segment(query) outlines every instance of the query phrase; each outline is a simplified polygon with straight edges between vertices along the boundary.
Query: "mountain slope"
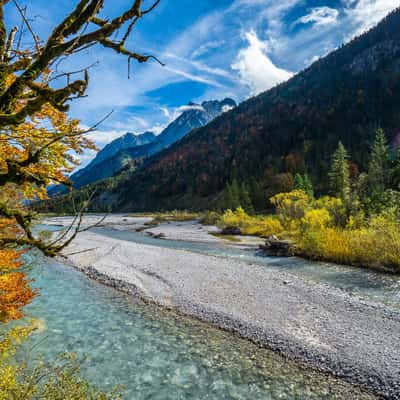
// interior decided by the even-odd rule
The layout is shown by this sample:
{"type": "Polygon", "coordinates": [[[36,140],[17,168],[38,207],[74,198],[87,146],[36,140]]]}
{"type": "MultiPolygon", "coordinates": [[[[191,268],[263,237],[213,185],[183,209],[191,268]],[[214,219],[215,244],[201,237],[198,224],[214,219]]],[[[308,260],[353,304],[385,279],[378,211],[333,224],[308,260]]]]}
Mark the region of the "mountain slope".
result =
{"type": "Polygon", "coordinates": [[[236,103],[231,99],[225,99],[222,101],[205,101],[201,105],[190,103],[185,111],[181,115],[168,125],[156,139],[146,145],[122,149],[118,152],[103,165],[97,167],[106,169],[108,163],[115,165],[121,165],[120,169],[129,161],[140,160],[155,154],[173,144],[181,139],[190,132],[195,129],[204,126],[225,111],[235,107],[236,103]]]}
{"type": "MultiPolygon", "coordinates": [[[[113,196],[115,209],[126,210],[164,209],[169,208],[209,208],[230,180],[235,179],[246,182],[254,178],[265,187],[265,197],[290,187],[293,173],[307,171],[317,185],[316,192],[327,192],[327,173],[331,156],[340,139],[351,154],[352,159],[358,167],[365,169],[376,128],[380,126],[385,130],[392,143],[400,138],[400,8],[387,17],[375,28],[335,51],[283,84],[247,101],[216,119],[206,126],[192,132],[176,144],[150,158],[145,165],[112,189],[109,194],[103,192],[102,199],[113,196]]],[[[103,201],[98,201],[96,206],[101,207],[103,201]]]]}
{"type": "Polygon", "coordinates": [[[192,130],[201,127],[205,125],[226,110],[235,107],[236,103],[230,99],[226,99],[222,101],[211,101],[203,102],[201,105],[190,103],[187,108],[179,117],[169,124],[165,130],[158,136],[151,132],[147,132],[140,135],[136,135],[128,133],[112,142],[106,146],[100,151],[92,162],[85,168],[72,175],[71,180],[76,188],[99,181],[112,176],[134,162],[134,160],[144,158],[154,154],[179,140],[192,130]]]}
{"type": "Polygon", "coordinates": [[[78,188],[83,186],[103,179],[113,175],[122,169],[128,160],[118,160],[118,162],[107,162],[115,156],[120,151],[126,148],[131,148],[148,144],[152,142],[157,136],[152,132],[147,132],[138,135],[128,132],[105,146],[87,166],[73,174],[70,178],[75,188],[78,188]]]}

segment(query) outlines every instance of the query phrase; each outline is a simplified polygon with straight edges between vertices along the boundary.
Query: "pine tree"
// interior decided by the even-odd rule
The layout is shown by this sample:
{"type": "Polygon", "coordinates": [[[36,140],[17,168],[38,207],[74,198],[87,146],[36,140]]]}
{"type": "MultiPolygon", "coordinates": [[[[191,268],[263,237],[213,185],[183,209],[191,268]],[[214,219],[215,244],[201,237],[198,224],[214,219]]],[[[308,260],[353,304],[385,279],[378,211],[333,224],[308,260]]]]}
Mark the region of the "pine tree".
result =
{"type": "Polygon", "coordinates": [[[254,213],[254,209],[249,193],[249,191],[246,184],[242,183],[240,187],[240,203],[242,207],[246,212],[250,214],[254,213]]]}
{"type": "Polygon", "coordinates": [[[232,200],[231,209],[235,209],[241,206],[240,189],[239,185],[236,179],[235,178],[232,182],[231,186],[232,200]]]}
{"type": "Polygon", "coordinates": [[[232,189],[230,184],[228,182],[224,190],[223,201],[222,209],[225,210],[232,209],[232,202],[233,204],[232,197],[232,189]]]}
{"type": "Polygon", "coordinates": [[[389,155],[389,149],[384,131],[382,129],[378,129],[376,133],[376,138],[371,150],[371,158],[369,163],[368,172],[368,177],[369,193],[382,193],[386,190],[389,168],[388,169],[389,155]]]}
{"type": "Polygon", "coordinates": [[[349,156],[345,148],[340,141],[337,149],[333,155],[331,163],[331,168],[329,174],[329,181],[332,194],[346,201],[350,198],[350,181],[349,160],[349,156]]]}
{"type": "Polygon", "coordinates": [[[294,188],[300,190],[304,189],[303,188],[304,183],[303,180],[303,176],[301,174],[297,173],[296,172],[294,179],[294,188]]]}
{"type": "Polygon", "coordinates": [[[255,211],[261,211],[265,210],[267,203],[266,197],[265,190],[262,183],[258,181],[253,177],[250,181],[249,190],[250,197],[255,211]]]}
{"type": "Polygon", "coordinates": [[[303,192],[307,193],[310,198],[313,198],[314,194],[312,182],[307,174],[302,175],[297,173],[294,178],[294,188],[300,190],[305,191],[303,192]]]}
{"type": "Polygon", "coordinates": [[[391,187],[395,190],[400,190],[400,147],[398,147],[395,160],[394,160],[392,169],[391,170],[390,175],[391,187]]]}
{"type": "Polygon", "coordinates": [[[308,194],[310,198],[313,198],[314,196],[314,191],[312,182],[308,174],[305,174],[303,177],[304,191],[308,194]]]}

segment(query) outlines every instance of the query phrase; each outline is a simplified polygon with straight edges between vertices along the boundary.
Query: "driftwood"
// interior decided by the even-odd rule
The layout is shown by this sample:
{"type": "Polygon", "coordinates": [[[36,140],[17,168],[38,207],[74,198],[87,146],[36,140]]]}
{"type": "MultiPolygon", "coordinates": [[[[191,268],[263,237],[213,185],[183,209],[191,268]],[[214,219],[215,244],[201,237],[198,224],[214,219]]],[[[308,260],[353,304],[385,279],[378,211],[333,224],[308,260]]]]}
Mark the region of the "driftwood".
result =
{"type": "Polygon", "coordinates": [[[265,245],[260,245],[260,249],[264,252],[264,254],[269,256],[284,257],[290,257],[294,255],[294,246],[293,242],[286,240],[280,240],[275,236],[271,236],[266,239],[265,245]]]}

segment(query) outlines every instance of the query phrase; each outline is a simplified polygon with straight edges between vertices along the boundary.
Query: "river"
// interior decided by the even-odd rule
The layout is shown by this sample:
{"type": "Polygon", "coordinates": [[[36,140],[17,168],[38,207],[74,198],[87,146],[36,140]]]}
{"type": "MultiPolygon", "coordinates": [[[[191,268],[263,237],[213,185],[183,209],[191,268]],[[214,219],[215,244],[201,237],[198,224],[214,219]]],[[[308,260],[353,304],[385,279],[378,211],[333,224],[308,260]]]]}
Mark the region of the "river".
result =
{"type": "MultiPolygon", "coordinates": [[[[344,382],[310,370],[236,336],[203,323],[168,312],[90,280],[84,275],[64,265],[38,256],[32,274],[35,279],[35,286],[40,288],[40,294],[27,309],[29,316],[38,318],[40,329],[34,336],[30,344],[34,356],[55,357],[61,353],[74,351],[87,358],[82,366],[83,374],[92,382],[104,388],[109,388],[121,383],[125,388],[124,399],[291,399],[371,399],[375,397],[344,382]]],[[[260,257],[254,248],[246,249],[228,244],[214,243],[199,243],[157,239],[132,231],[119,231],[108,228],[95,228],[96,233],[116,238],[147,244],[210,254],[226,258],[231,257],[276,268],[283,268],[313,279],[337,286],[363,297],[376,299],[394,306],[399,306],[399,281],[397,277],[352,268],[330,265],[324,266],[298,259],[277,259],[260,257]]]]}

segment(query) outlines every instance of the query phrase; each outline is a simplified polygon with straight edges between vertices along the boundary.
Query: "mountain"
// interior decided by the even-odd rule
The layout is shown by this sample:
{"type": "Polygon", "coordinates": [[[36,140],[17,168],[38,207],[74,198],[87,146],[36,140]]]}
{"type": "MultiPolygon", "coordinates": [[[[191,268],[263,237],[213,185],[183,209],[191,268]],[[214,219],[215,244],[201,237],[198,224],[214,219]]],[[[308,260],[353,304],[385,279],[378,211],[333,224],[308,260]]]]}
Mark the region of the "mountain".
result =
{"type": "Polygon", "coordinates": [[[132,133],[127,133],[104,147],[88,165],[71,176],[71,180],[75,188],[79,188],[85,185],[93,183],[110,177],[114,175],[125,168],[134,164],[135,160],[144,158],[154,154],[179,140],[192,130],[201,127],[205,125],[223,112],[235,107],[236,103],[231,99],[225,99],[222,101],[207,101],[200,104],[190,103],[184,109],[183,113],[166,127],[158,137],[151,132],[146,132],[140,135],[136,135],[132,133]]]}
{"type": "Polygon", "coordinates": [[[106,166],[104,163],[115,156],[120,151],[127,148],[132,148],[145,145],[151,143],[157,136],[151,132],[147,132],[138,135],[128,132],[105,146],[87,166],[73,174],[70,178],[75,188],[81,187],[87,184],[92,183],[111,176],[122,169],[126,165],[129,160],[118,160],[118,162],[108,162],[106,166]]]}
{"type": "Polygon", "coordinates": [[[332,154],[341,140],[350,153],[353,162],[351,171],[365,170],[369,156],[369,150],[377,128],[382,126],[392,144],[400,139],[400,8],[386,17],[379,25],[336,50],[287,81],[266,92],[244,102],[232,110],[223,114],[204,127],[193,131],[177,143],[148,159],[144,165],[132,174],[128,174],[110,189],[106,188],[93,205],[99,209],[110,205],[116,210],[146,210],[188,208],[209,208],[216,204],[227,184],[235,179],[239,182],[250,183],[255,182],[262,188],[264,199],[275,193],[292,188],[294,174],[307,172],[312,178],[317,193],[327,193],[327,174],[332,154]],[[106,204],[109,198],[113,198],[112,204],[106,204]]]}
{"type": "Polygon", "coordinates": [[[114,158],[116,160],[129,159],[133,160],[142,159],[151,156],[177,142],[194,129],[202,127],[214,119],[222,113],[234,108],[236,104],[233,100],[228,98],[221,101],[207,101],[200,104],[190,103],[185,107],[185,111],[177,118],[167,126],[155,140],[148,144],[143,146],[128,148],[123,149],[116,154],[114,158]]]}
{"type": "Polygon", "coordinates": [[[146,132],[142,134],[137,135],[128,132],[128,133],[106,145],[96,156],[89,165],[94,166],[107,159],[111,158],[121,150],[128,148],[136,147],[148,144],[152,142],[157,136],[152,132],[146,132]]]}
{"type": "Polygon", "coordinates": [[[189,103],[186,110],[163,131],[159,136],[156,141],[151,144],[146,152],[146,156],[153,154],[162,149],[167,147],[181,139],[188,133],[197,128],[203,127],[222,113],[234,108],[236,104],[234,100],[227,98],[221,101],[206,101],[201,104],[189,103]]]}

